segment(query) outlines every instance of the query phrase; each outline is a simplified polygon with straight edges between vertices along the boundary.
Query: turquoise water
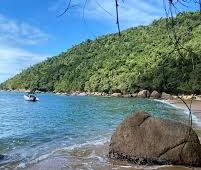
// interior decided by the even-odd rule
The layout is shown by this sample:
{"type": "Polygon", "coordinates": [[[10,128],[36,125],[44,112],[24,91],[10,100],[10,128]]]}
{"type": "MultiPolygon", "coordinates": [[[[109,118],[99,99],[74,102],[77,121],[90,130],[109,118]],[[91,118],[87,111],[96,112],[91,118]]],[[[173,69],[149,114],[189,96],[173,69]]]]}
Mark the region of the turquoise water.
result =
{"type": "Polygon", "coordinates": [[[92,97],[62,96],[51,94],[38,94],[40,101],[36,103],[24,101],[23,97],[23,93],[5,92],[0,92],[0,154],[6,155],[6,159],[0,162],[0,166],[2,169],[6,167],[15,167],[22,163],[27,164],[44,156],[44,155],[49,156],[57,150],[68,147],[77,146],[88,143],[94,144],[109,141],[111,135],[120,122],[127,116],[134,111],[139,111],[143,110],[152,113],[154,116],[183,121],[187,120],[187,116],[180,110],[178,110],[167,104],[151,100],[127,98],[92,97]]]}

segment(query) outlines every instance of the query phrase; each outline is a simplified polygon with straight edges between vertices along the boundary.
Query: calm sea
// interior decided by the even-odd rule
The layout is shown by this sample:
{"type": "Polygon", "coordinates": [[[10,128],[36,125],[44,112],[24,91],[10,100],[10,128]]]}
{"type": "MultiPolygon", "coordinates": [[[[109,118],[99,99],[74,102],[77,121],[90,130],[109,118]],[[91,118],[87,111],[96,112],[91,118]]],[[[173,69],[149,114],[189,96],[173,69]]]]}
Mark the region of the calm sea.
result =
{"type": "MultiPolygon", "coordinates": [[[[0,154],[6,155],[4,160],[0,162],[0,169],[6,169],[25,168],[29,165],[56,155],[64,156],[67,161],[65,164],[70,169],[76,169],[75,160],[81,159],[80,162],[83,163],[86,155],[92,159],[98,158],[93,149],[93,147],[109,141],[112,134],[117,126],[123,119],[134,111],[146,111],[152,113],[154,116],[181,121],[186,121],[188,116],[181,111],[168,104],[152,100],[145,99],[123,98],[101,97],[87,97],[65,96],[60,96],[52,94],[38,94],[40,101],[36,103],[24,101],[23,97],[23,93],[5,92],[0,92],[0,154]],[[88,149],[82,151],[87,145],[88,149]],[[73,164],[74,168],[70,166],[73,164]]],[[[98,161],[105,161],[104,158],[107,159],[105,155],[103,157],[99,157],[98,161]]]]}

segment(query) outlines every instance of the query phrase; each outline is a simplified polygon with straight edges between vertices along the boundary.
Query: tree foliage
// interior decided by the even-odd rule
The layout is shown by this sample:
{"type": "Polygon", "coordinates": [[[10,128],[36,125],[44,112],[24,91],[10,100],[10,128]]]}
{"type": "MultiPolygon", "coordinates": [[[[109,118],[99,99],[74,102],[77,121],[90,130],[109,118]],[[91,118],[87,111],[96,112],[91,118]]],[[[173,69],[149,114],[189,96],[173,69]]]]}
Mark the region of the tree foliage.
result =
{"type": "Polygon", "coordinates": [[[121,36],[114,34],[99,37],[95,40],[88,40],[64,52],[57,56],[50,58],[43,62],[24,70],[19,74],[0,85],[0,89],[28,89],[33,88],[45,91],[57,91],[61,92],[84,91],[95,91],[108,93],[118,91],[125,93],[132,93],[141,89],[145,89],[163,91],[174,93],[200,93],[201,91],[201,33],[201,17],[198,12],[185,12],[177,15],[174,19],[175,29],[183,48],[187,48],[188,50],[183,49],[175,50],[175,46],[172,41],[167,32],[167,23],[166,19],[162,19],[155,21],[148,26],[142,26],[131,28],[121,32],[121,36]],[[183,55],[178,55],[179,51],[183,55]]]}

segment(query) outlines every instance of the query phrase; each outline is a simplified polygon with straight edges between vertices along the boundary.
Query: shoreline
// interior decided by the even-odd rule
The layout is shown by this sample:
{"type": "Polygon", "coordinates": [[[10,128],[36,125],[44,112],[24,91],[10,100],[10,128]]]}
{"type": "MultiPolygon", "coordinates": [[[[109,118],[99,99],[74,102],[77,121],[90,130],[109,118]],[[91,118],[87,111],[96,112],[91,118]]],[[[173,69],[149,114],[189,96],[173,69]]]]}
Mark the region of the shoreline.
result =
{"type": "Polygon", "coordinates": [[[109,170],[141,170],[145,169],[150,170],[201,170],[201,167],[191,167],[176,165],[140,165],[132,164],[128,162],[119,160],[114,160],[107,157],[109,146],[109,142],[106,142],[102,144],[89,146],[90,147],[75,148],[70,151],[66,151],[64,150],[60,152],[63,154],[57,153],[47,158],[28,165],[29,166],[22,167],[24,166],[19,166],[17,170],[54,170],[75,169],[88,169],[109,170]]]}
{"type": "MultiPolygon", "coordinates": [[[[195,128],[201,128],[201,101],[199,100],[193,100],[191,107],[192,113],[192,117],[195,123],[198,127],[195,128]]],[[[185,104],[179,99],[171,99],[167,100],[160,100],[163,102],[171,105],[178,109],[179,109],[183,110],[185,114],[189,114],[189,112],[185,104]]],[[[190,104],[190,100],[185,100],[185,101],[189,106],[190,104]]],[[[158,101],[160,101],[159,99],[158,101]]]]}
{"type": "MultiPolygon", "coordinates": [[[[22,162],[17,169],[20,170],[51,170],[74,169],[95,169],[104,170],[102,169],[110,170],[114,169],[121,170],[138,170],[142,169],[167,170],[188,170],[192,169],[187,167],[181,166],[175,166],[171,165],[165,166],[160,166],[156,165],[150,166],[142,166],[130,164],[129,163],[115,160],[111,160],[107,157],[109,144],[107,138],[106,141],[96,142],[92,141],[91,143],[87,143],[87,145],[71,147],[66,147],[60,150],[57,149],[56,151],[46,157],[46,155],[42,156],[39,158],[35,159],[27,165],[22,162]]],[[[178,99],[171,99],[167,100],[161,99],[155,101],[162,102],[168,104],[174,107],[174,109],[180,109],[185,112],[186,109],[184,104],[178,99]]],[[[193,114],[197,116],[201,121],[201,101],[194,101],[192,106],[193,114]]],[[[193,170],[201,170],[201,168],[193,168],[193,170]]],[[[197,133],[201,138],[201,131],[197,133]]],[[[136,99],[140,97],[134,97],[129,99],[136,99]]],[[[154,100],[153,98],[145,98],[149,100],[154,100]]],[[[124,97],[117,97],[120,98],[124,97]]],[[[105,96],[100,96],[103,97],[105,96]]]]}
{"type": "MultiPolygon", "coordinates": [[[[169,101],[177,101],[178,99],[177,95],[164,92],[159,92],[155,90],[151,91],[147,90],[141,90],[137,92],[131,93],[123,93],[119,91],[117,92],[106,93],[104,92],[95,92],[77,91],[67,92],[49,91],[41,91],[37,90],[33,91],[23,89],[7,90],[0,89],[0,92],[7,92],[24,93],[28,93],[32,92],[38,94],[53,94],[57,95],[74,96],[97,96],[110,97],[114,97],[133,98],[140,98],[155,99],[169,101]]],[[[193,101],[201,101],[201,95],[199,94],[194,94],[194,96],[192,95],[180,94],[178,95],[186,101],[191,100],[192,96],[194,99],[193,101]]]]}
{"type": "MultiPolygon", "coordinates": [[[[41,157],[35,160],[31,163],[26,165],[22,163],[18,166],[17,170],[51,170],[74,169],[87,169],[87,168],[103,170],[103,169],[110,170],[114,169],[121,170],[139,170],[143,169],[166,170],[201,170],[201,168],[192,168],[181,166],[175,166],[171,165],[165,166],[160,166],[156,165],[150,166],[142,166],[130,164],[129,163],[115,160],[110,160],[107,156],[109,143],[104,141],[103,143],[96,145],[96,143],[93,143],[88,146],[78,147],[73,148],[68,150],[62,148],[61,151],[58,151],[53,154],[46,157],[41,157]]],[[[187,114],[185,105],[178,99],[171,97],[171,99],[161,99],[145,98],[145,99],[158,101],[168,105],[168,104],[175,108],[175,109],[179,109],[185,113],[182,114],[187,114]]],[[[197,100],[194,100],[192,106],[192,111],[193,113],[199,121],[199,127],[195,127],[201,129],[201,101],[197,100]]],[[[196,132],[200,138],[201,136],[201,131],[198,129],[196,129],[196,132]]],[[[107,96],[110,97],[125,98],[127,97],[121,96],[107,96]]],[[[141,97],[128,97],[131,99],[136,99],[141,97]]],[[[189,104],[190,100],[184,100],[189,104]]],[[[61,95],[59,94],[51,93],[54,95],[61,95]]],[[[99,96],[102,97],[107,97],[105,96],[99,96]]]]}
{"type": "MultiPolygon", "coordinates": [[[[105,169],[110,170],[114,169],[119,170],[139,170],[143,169],[156,170],[201,170],[201,167],[188,167],[184,166],[168,165],[159,165],[147,166],[131,164],[130,163],[118,160],[112,160],[107,157],[107,154],[109,146],[109,141],[107,141],[102,144],[94,145],[93,144],[93,148],[92,157],[90,156],[86,158],[78,158],[80,159],[75,158],[74,162],[81,161],[79,165],[75,165],[78,166],[82,166],[81,167],[88,164],[92,164],[93,168],[101,170],[105,169]],[[94,163],[90,162],[93,156],[93,158],[98,158],[98,160],[93,160],[97,163],[94,163]]],[[[19,170],[54,170],[55,168],[58,170],[63,170],[61,169],[65,167],[65,164],[68,164],[69,158],[68,156],[64,155],[53,155],[48,158],[30,165],[26,167],[19,170]]],[[[182,109],[185,113],[186,109],[186,106],[178,99],[164,100],[162,99],[156,101],[161,102],[163,102],[172,106],[176,108],[177,109],[182,109]]],[[[193,114],[197,117],[199,116],[200,124],[201,122],[201,101],[194,101],[192,105],[192,110],[193,114]]],[[[201,142],[201,130],[198,134],[196,130],[196,132],[201,142]]],[[[186,102],[189,103],[188,99],[186,102]]],[[[200,125],[199,129],[200,127],[201,129],[201,123],[200,125]]],[[[74,152],[74,150],[71,151],[74,152]]]]}

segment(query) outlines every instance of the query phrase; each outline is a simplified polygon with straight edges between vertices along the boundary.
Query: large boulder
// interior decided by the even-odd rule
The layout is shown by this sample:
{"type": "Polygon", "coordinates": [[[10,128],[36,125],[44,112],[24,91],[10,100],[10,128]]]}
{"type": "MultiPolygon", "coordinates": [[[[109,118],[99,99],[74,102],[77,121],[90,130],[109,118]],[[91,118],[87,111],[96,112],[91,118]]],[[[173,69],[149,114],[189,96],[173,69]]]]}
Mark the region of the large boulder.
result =
{"type": "Polygon", "coordinates": [[[143,90],[139,92],[137,96],[137,97],[144,98],[149,98],[150,96],[150,92],[147,90],[143,90]]]}
{"type": "Polygon", "coordinates": [[[150,97],[154,99],[158,99],[162,96],[161,95],[159,92],[155,91],[153,91],[150,96],[150,97]]]}
{"type": "Polygon", "coordinates": [[[171,96],[171,95],[164,92],[163,92],[161,96],[161,99],[170,100],[174,98],[171,96]]]}
{"type": "Polygon", "coordinates": [[[128,161],[132,163],[141,164],[173,164],[178,165],[197,166],[201,166],[201,145],[197,135],[190,127],[184,124],[174,121],[162,119],[152,117],[150,114],[143,112],[139,112],[134,115],[126,119],[121,123],[112,136],[110,143],[109,156],[110,158],[124,160],[128,161]]]}

